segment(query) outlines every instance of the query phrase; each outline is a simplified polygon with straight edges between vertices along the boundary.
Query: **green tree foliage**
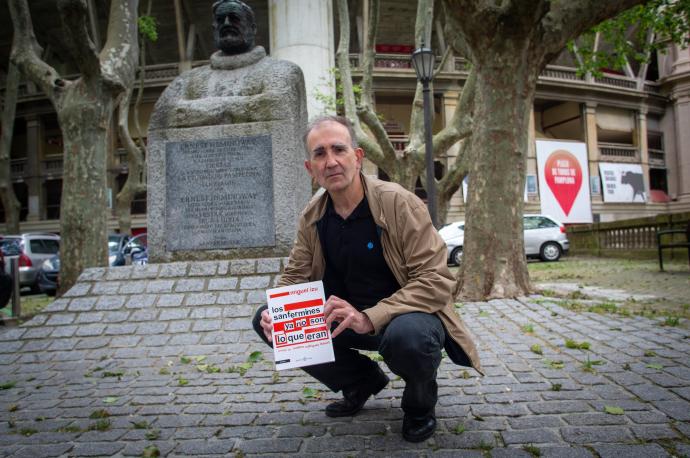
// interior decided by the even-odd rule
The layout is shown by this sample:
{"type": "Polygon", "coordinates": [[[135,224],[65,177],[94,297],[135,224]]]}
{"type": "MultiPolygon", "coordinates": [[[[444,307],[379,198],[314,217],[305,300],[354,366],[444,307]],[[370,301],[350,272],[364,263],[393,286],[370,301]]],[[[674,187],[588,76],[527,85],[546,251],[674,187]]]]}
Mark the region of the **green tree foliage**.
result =
{"type": "Polygon", "coordinates": [[[600,77],[602,69],[610,69],[619,70],[624,68],[627,62],[635,61],[642,62],[649,62],[651,53],[657,50],[665,52],[667,44],[671,42],[686,48],[690,43],[690,0],[653,0],[625,11],[613,18],[603,22],[594,27],[577,39],[570,42],[567,48],[579,56],[579,71],[581,75],[588,73],[600,77]]]}

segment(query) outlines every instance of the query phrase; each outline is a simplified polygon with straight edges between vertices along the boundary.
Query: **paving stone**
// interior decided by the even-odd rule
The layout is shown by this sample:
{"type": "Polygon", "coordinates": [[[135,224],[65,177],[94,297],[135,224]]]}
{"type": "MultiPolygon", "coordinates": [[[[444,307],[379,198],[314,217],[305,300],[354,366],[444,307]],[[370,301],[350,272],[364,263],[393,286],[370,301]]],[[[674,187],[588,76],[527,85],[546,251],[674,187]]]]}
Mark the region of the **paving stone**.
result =
{"type": "Polygon", "coordinates": [[[188,317],[191,309],[185,308],[172,308],[170,309],[165,309],[160,312],[158,319],[162,321],[173,320],[178,320],[183,319],[188,317]]]}
{"type": "Polygon", "coordinates": [[[84,312],[77,315],[76,324],[94,323],[98,323],[102,321],[104,316],[104,312],[84,312]]]}
{"type": "Polygon", "coordinates": [[[496,438],[493,432],[483,431],[466,431],[459,435],[451,434],[436,434],[434,439],[439,448],[444,449],[483,448],[487,446],[495,447],[497,444],[496,438]]]}
{"type": "Polygon", "coordinates": [[[160,295],[157,305],[159,307],[176,307],[181,305],[184,298],[184,294],[169,294],[165,295],[160,295]]]}
{"type": "Polygon", "coordinates": [[[559,435],[555,430],[549,429],[542,428],[538,429],[529,429],[506,431],[501,432],[503,440],[506,445],[519,444],[555,443],[561,440],[559,435]]]}
{"type": "Polygon", "coordinates": [[[95,305],[97,299],[94,297],[85,297],[83,298],[78,298],[72,299],[67,309],[70,311],[77,312],[89,311],[93,309],[95,305]]]}
{"type": "Polygon", "coordinates": [[[515,448],[497,448],[490,451],[491,458],[532,458],[533,455],[526,451],[521,449],[515,448]]]}
{"type": "Polygon", "coordinates": [[[79,326],[77,330],[76,335],[81,337],[88,336],[97,336],[102,334],[105,328],[105,325],[99,324],[89,324],[87,325],[79,326]]]}
{"type": "Polygon", "coordinates": [[[562,415],[562,419],[569,424],[576,426],[586,426],[609,425],[615,425],[626,424],[625,416],[619,415],[615,415],[603,413],[586,413],[582,414],[574,414],[562,415]]]}
{"type": "MultiPolygon", "coordinates": [[[[321,454],[339,452],[355,452],[365,449],[364,437],[352,436],[345,436],[329,437],[323,436],[321,437],[316,437],[304,440],[305,444],[305,451],[308,453],[316,453],[321,454]]],[[[293,439],[289,444],[290,447],[299,447],[299,442],[293,439]]],[[[378,448],[375,444],[370,442],[369,448],[374,450],[378,448]]],[[[291,449],[287,449],[282,452],[289,452],[294,451],[291,449]]]]}
{"type": "Polygon", "coordinates": [[[586,402],[580,401],[545,401],[547,402],[528,403],[528,406],[531,411],[536,414],[551,414],[560,413],[583,412],[590,411],[591,407],[586,402]]]}
{"type": "Polygon", "coordinates": [[[240,289],[246,290],[261,289],[265,289],[269,287],[270,283],[270,276],[263,275],[261,276],[249,276],[241,278],[240,283],[240,289]]]}
{"type": "Polygon", "coordinates": [[[70,455],[75,456],[88,456],[101,457],[114,455],[124,448],[124,444],[109,442],[92,442],[88,443],[76,443],[70,455]]]}
{"type": "Polygon", "coordinates": [[[231,290],[236,288],[238,281],[236,277],[231,277],[227,278],[214,278],[209,280],[208,289],[209,291],[224,290],[231,290]]]}
{"type": "Polygon", "coordinates": [[[69,313],[63,313],[61,314],[57,314],[51,315],[45,325],[51,326],[71,324],[74,320],[77,314],[69,313]]]}
{"type": "Polygon", "coordinates": [[[248,275],[256,273],[256,260],[249,259],[249,260],[241,260],[232,260],[230,264],[229,273],[232,275],[248,275]]]}
{"type": "Polygon", "coordinates": [[[623,456],[627,458],[665,458],[670,456],[663,448],[656,444],[644,444],[642,445],[593,445],[594,450],[599,454],[600,458],[619,458],[623,456]]]}
{"type": "Polygon", "coordinates": [[[151,307],[154,303],[157,296],[152,294],[137,294],[137,295],[129,297],[127,301],[126,308],[133,309],[141,309],[151,307]]]}
{"type": "Polygon", "coordinates": [[[593,457],[592,453],[588,450],[582,447],[572,447],[552,446],[550,447],[540,447],[541,458],[591,458],[593,457]]]}
{"type": "Polygon", "coordinates": [[[91,290],[91,295],[102,295],[117,294],[122,283],[117,281],[101,281],[94,284],[91,290]]]}
{"type": "Polygon", "coordinates": [[[147,292],[152,293],[171,293],[175,282],[174,280],[155,280],[148,282],[147,288],[147,292]]]}
{"type": "Polygon", "coordinates": [[[626,442],[631,440],[632,436],[627,428],[616,426],[600,426],[598,427],[565,427],[561,428],[561,433],[566,442],[577,444],[590,444],[600,442],[626,442]]]}
{"type": "Polygon", "coordinates": [[[131,265],[131,278],[136,279],[149,279],[156,278],[158,275],[160,267],[158,264],[148,264],[144,265],[131,265]]]}
{"type": "Polygon", "coordinates": [[[91,283],[77,283],[64,294],[63,293],[63,297],[71,297],[84,296],[88,293],[91,288],[91,283]]]}
{"type": "Polygon", "coordinates": [[[652,401],[676,399],[676,396],[668,391],[658,386],[653,385],[649,384],[641,384],[628,387],[628,389],[638,397],[644,401],[652,401]]]}
{"type": "Polygon", "coordinates": [[[130,280],[132,281],[122,282],[118,291],[119,294],[123,294],[127,295],[134,294],[141,294],[146,290],[146,286],[147,282],[142,280],[130,280]]]}
{"type": "Polygon", "coordinates": [[[175,292],[194,292],[203,291],[205,286],[205,279],[194,279],[188,278],[184,279],[177,280],[174,288],[175,292]]]}
{"type": "Polygon", "coordinates": [[[217,293],[191,293],[187,295],[185,303],[188,306],[195,306],[212,305],[216,303],[217,299],[217,293]]]}
{"type": "Polygon", "coordinates": [[[247,293],[239,291],[238,292],[232,291],[226,291],[222,292],[218,295],[217,302],[219,304],[240,304],[244,303],[245,297],[247,293]]]}
{"type": "Polygon", "coordinates": [[[180,441],[176,448],[175,446],[174,452],[183,456],[208,455],[220,455],[227,456],[234,447],[236,442],[235,440],[222,439],[212,439],[208,440],[198,440],[180,441]]]}
{"type": "Polygon", "coordinates": [[[155,446],[158,450],[161,456],[168,456],[174,448],[176,444],[165,441],[158,441],[140,440],[138,441],[128,441],[122,453],[125,456],[131,456],[142,457],[146,447],[155,446]]]}
{"type": "Polygon", "coordinates": [[[646,441],[650,441],[666,439],[674,439],[678,438],[678,434],[668,425],[646,425],[642,426],[634,426],[631,428],[635,436],[640,439],[646,441]]]}
{"type": "Polygon", "coordinates": [[[653,402],[653,405],[662,412],[672,418],[676,420],[683,421],[690,421],[690,402],[685,401],[681,400],[675,401],[659,401],[653,402]]]}
{"type": "Polygon", "coordinates": [[[219,265],[218,261],[206,261],[202,262],[195,262],[191,264],[189,271],[189,276],[207,276],[207,277],[216,275],[219,265]]]}
{"type": "Polygon", "coordinates": [[[174,262],[161,265],[159,273],[159,278],[174,277],[184,277],[186,274],[190,263],[184,262],[174,262]]]}
{"type": "Polygon", "coordinates": [[[218,320],[202,320],[200,321],[195,321],[193,325],[192,332],[219,331],[222,327],[222,321],[218,320]]]}
{"type": "Polygon", "coordinates": [[[101,296],[96,305],[96,310],[117,310],[123,307],[126,298],[123,296],[101,296]]]}
{"type": "Polygon", "coordinates": [[[74,445],[66,443],[64,444],[36,445],[31,445],[23,446],[17,450],[13,456],[18,458],[23,457],[29,458],[42,457],[58,457],[68,452],[74,445]]]}
{"type": "Polygon", "coordinates": [[[266,258],[264,259],[258,259],[257,264],[256,273],[279,273],[281,269],[281,258],[266,258]]]}

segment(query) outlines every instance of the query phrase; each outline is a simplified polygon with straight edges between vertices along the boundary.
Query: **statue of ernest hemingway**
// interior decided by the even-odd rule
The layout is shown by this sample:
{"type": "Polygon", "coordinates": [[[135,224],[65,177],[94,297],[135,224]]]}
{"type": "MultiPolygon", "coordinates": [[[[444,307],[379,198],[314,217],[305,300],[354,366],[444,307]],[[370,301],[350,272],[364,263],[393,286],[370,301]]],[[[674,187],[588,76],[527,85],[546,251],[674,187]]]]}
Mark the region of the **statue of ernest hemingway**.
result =
{"type": "Polygon", "coordinates": [[[220,0],[213,4],[213,29],[215,45],[218,49],[210,58],[210,65],[196,68],[182,74],[171,83],[158,100],[151,122],[151,128],[175,128],[285,120],[306,119],[306,107],[303,76],[298,66],[292,63],[267,57],[265,50],[262,46],[255,46],[256,25],[253,10],[240,0],[220,0]]]}

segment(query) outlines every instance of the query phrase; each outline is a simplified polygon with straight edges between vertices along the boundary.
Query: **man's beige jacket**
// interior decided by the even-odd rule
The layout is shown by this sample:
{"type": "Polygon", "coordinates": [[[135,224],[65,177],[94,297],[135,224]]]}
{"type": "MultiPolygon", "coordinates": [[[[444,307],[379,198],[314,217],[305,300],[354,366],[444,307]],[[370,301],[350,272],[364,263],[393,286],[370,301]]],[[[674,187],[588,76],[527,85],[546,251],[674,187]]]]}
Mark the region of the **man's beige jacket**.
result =
{"type": "MultiPolygon", "coordinates": [[[[369,317],[377,334],[396,316],[411,312],[435,313],[441,320],[447,332],[460,347],[468,358],[456,357],[449,351],[449,355],[456,363],[469,362],[478,372],[483,373],[476,348],[468,331],[454,308],[452,293],[456,282],[447,266],[447,253],[445,244],[431,222],[427,208],[417,196],[394,183],[386,182],[361,175],[370,210],[376,225],[381,228],[380,237],[384,258],[401,287],[398,291],[362,312],[369,317]]],[[[288,264],[280,281],[280,286],[322,280],[325,272],[325,262],[316,224],[324,215],[327,205],[327,194],[323,193],[314,197],[301,214],[296,241],[292,249],[288,264]]]]}

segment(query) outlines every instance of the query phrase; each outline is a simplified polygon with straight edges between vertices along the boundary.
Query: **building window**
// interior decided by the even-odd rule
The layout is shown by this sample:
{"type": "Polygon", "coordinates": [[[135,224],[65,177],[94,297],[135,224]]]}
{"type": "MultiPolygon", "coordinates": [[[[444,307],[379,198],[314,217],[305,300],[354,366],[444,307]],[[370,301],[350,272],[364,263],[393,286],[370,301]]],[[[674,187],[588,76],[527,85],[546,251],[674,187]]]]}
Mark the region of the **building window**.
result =
{"type": "Polygon", "coordinates": [[[62,179],[55,179],[53,180],[46,180],[44,184],[46,215],[46,219],[51,220],[59,219],[60,217],[61,194],[62,190],[62,179]]]}

